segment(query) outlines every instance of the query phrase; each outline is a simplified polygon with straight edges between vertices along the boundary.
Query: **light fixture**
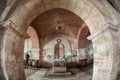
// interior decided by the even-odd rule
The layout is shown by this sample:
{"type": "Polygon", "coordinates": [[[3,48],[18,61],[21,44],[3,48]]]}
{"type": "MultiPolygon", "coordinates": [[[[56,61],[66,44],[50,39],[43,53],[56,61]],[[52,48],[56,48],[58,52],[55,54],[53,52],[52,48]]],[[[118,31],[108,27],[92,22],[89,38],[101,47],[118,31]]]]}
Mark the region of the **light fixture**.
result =
{"type": "Polygon", "coordinates": [[[61,25],[60,21],[58,21],[56,27],[57,32],[58,31],[62,29],[62,23],[61,25]]]}

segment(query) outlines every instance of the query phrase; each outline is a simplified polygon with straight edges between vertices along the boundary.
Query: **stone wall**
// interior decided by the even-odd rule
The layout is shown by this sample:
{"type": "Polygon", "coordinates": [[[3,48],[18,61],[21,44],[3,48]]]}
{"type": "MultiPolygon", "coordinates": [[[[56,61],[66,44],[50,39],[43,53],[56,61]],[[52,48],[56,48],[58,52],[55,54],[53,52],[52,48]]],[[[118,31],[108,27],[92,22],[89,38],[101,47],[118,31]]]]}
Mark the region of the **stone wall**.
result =
{"type": "Polygon", "coordinates": [[[15,34],[8,31],[7,31],[4,39],[5,45],[4,43],[5,49],[4,48],[5,52],[4,50],[5,65],[7,78],[10,80],[19,80],[17,79],[21,80],[25,80],[24,65],[23,53],[24,51],[23,52],[24,48],[24,39],[15,34]]]}
{"type": "MultiPolygon", "coordinates": [[[[2,30],[0,33],[1,34],[0,38],[1,37],[0,39],[2,42],[0,50],[1,51],[0,54],[0,59],[2,63],[1,62],[0,65],[0,70],[3,71],[3,77],[0,78],[5,78],[5,80],[25,80],[24,65],[24,61],[23,57],[24,51],[24,41],[26,37],[22,34],[18,32],[20,31],[16,31],[16,29],[12,28],[13,26],[12,27],[13,23],[12,25],[8,23],[9,24],[1,25],[4,26],[5,30],[3,30],[1,27],[0,30],[2,30]],[[5,31],[4,34],[2,31],[5,31]],[[1,65],[2,64],[2,67],[1,65]]],[[[0,77],[2,74],[1,72],[1,74],[0,77]]]]}
{"type": "Polygon", "coordinates": [[[93,80],[101,80],[100,78],[101,78],[102,75],[102,80],[111,80],[115,80],[116,78],[116,76],[118,72],[118,67],[119,61],[118,57],[114,56],[118,54],[116,51],[117,51],[117,40],[118,32],[117,27],[110,23],[106,23],[103,27],[104,28],[102,28],[95,33],[94,36],[96,35],[96,37],[94,37],[92,41],[93,41],[94,57],[94,65],[93,76],[93,80]]]}

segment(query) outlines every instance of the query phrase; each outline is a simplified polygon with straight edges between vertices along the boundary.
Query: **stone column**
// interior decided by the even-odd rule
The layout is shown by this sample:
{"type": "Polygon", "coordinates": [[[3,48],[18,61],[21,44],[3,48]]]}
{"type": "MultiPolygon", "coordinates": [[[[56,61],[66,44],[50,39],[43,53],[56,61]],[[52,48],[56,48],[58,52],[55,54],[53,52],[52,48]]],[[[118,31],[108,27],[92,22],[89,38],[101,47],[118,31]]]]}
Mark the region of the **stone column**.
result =
{"type": "Polygon", "coordinates": [[[39,61],[40,67],[45,67],[44,57],[46,54],[45,52],[44,54],[44,49],[42,48],[41,47],[39,57],[39,61]]]}
{"type": "Polygon", "coordinates": [[[94,34],[88,37],[88,39],[92,40],[93,44],[94,56],[94,63],[93,72],[93,76],[92,80],[116,80],[116,77],[118,69],[119,60],[117,56],[118,56],[117,47],[118,36],[117,27],[109,23],[106,23],[103,27],[94,34]]]}
{"type": "Polygon", "coordinates": [[[16,27],[18,26],[16,26],[12,23],[13,24],[9,23],[4,25],[6,29],[5,33],[4,34],[3,42],[2,47],[2,54],[1,52],[2,56],[4,69],[3,70],[5,78],[5,80],[25,80],[24,64],[24,56],[23,58],[24,50],[24,42],[26,35],[22,33],[25,33],[21,31],[20,33],[20,30],[16,27]]]}

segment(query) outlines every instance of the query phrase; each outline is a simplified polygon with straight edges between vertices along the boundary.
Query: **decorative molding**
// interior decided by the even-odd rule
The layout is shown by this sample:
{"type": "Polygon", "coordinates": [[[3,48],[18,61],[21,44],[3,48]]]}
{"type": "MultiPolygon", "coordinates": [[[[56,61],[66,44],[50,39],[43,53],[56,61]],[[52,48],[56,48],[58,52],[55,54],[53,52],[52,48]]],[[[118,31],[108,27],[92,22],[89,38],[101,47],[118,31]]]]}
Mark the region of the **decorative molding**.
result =
{"type": "Polygon", "coordinates": [[[21,27],[16,26],[16,25],[13,21],[9,20],[9,21],[4,24],[3,24],[7,30],[11,32],[20,36],[21,37],[26,39],[29,38],[29,35],[22,31],[23,30],[19,28],[21,27]]]}
{"type": "Polygon", "coordinates": [[[99,35],[105,31],[109,29],[116,32],[117,30],[118,32],[118,27],[117,26],[112,24],[113,23],[107,22],[98,30],[98,31],[94,33],[87,37],[88,40],[91,40],[99,35]]]}

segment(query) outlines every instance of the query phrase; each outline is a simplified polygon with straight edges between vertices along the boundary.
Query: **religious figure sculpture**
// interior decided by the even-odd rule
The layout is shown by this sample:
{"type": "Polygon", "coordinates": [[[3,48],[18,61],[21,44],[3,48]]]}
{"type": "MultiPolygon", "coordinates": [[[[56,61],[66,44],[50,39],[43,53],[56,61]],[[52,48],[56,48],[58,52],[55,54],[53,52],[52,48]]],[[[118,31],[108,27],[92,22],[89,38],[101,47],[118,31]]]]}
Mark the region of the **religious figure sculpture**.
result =
{"type": "Polygon", "coordinates": [[[65,57],[65,53],[64,46],[61,42],[61,39],[57,39],[57,44],[55,45],[54,54],[54,59],[64,59],[65,57]]]}

